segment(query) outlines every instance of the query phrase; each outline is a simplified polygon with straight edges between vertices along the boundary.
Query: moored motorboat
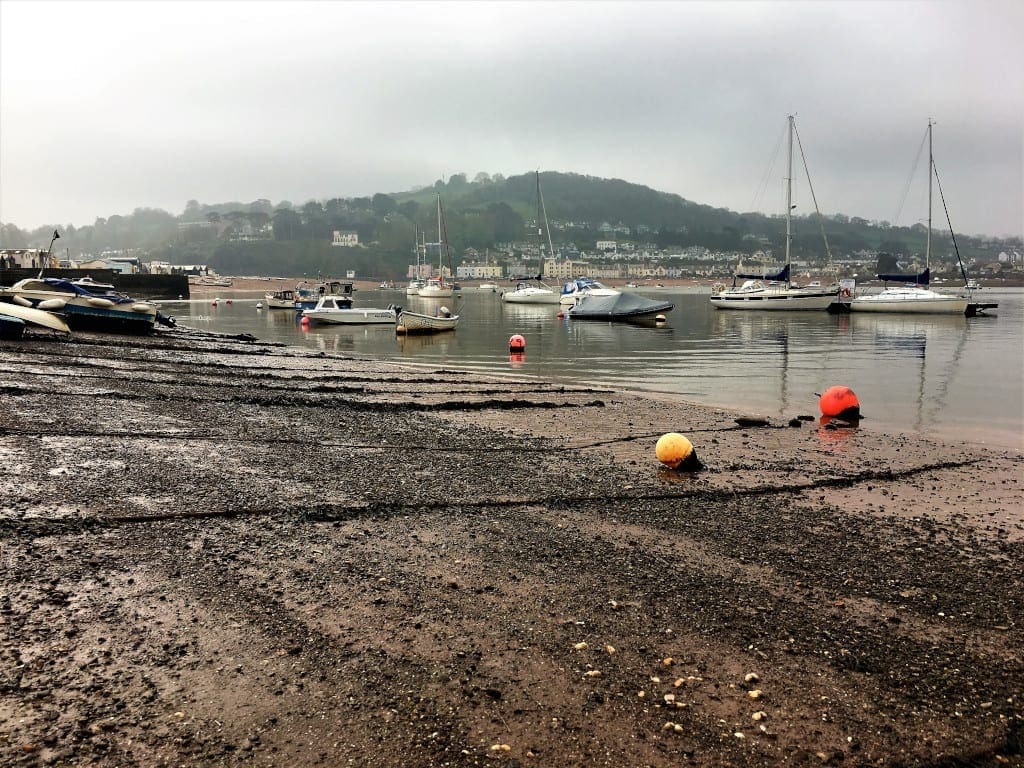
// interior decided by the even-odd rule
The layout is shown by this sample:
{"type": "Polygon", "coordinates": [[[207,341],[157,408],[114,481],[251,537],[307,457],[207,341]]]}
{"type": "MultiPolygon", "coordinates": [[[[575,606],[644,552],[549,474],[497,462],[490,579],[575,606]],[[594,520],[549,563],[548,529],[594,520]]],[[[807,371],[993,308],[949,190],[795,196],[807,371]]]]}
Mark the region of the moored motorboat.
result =
{"type": "Polygon", "coordinates": [[[0,300],[61,315],[69,326],[101,330],[127,332],[151,332],[158,318],[157,306],[151,302],[137,300],[99,284],[104,290],[90,289],[81,284],[60,278],[28,278],[16,282],[12,287],[0,289],[0,300]]]}
{"type": "Polygon", "coordinates": [[[397,329],[399,333],[432,333],[456,330],[459,322],[459,315],[453,315],[447,307],[440,307],[436,314],[417,313],[405,310],[400,311],[397,320],[397,329]]]}
{"type": "Polygon", "coordinates": [[[325,295],[320,298],[314,308],[302,311],[302,317],[317,323],[340,324],[394,324],[396,320],[396,309],[392,306],[385,309],[369,308],[354,308],[352,297],[343,295],[325,295]]]}
{"type": "Polygon", "coordinates": [[[272,292],[266,293],[264,297],[269,309],[273,309],[277,308],[284,309],[294,309],[295,295],[295,291],[288,289],[272,292]]]}
{"type": "Polygon", "coordinates": [[[304,281],[297,284],[294,293],[293,308],[299,312],[315,308],[321,297],[330,295],[337,296],[351,296],[354,292],[354,283],[350,281],[327,280],[320,283],[315,287],[304,281]]]}

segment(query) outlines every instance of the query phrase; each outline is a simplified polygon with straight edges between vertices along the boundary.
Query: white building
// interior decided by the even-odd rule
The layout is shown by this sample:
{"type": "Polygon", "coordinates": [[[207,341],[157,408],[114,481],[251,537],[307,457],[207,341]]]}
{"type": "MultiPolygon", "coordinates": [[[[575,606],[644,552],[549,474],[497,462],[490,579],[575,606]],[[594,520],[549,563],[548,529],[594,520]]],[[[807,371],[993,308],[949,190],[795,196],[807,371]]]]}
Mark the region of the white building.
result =
{"type": "Polygon", "coordinates": [[[345,247],[353,247],[358,245],[358,234],[353,231],[348,231],[334,230],[333,235],[332,246],[345,247]]]}
{"type": "Polygon", "coordinates": [[[463,279],[485,279],[489,280],[500,279],[503,277],[503,271],[500,265],[491,263],[469,262],[461,265],[457,267],[456,272],[457,277],[463,279]]]}

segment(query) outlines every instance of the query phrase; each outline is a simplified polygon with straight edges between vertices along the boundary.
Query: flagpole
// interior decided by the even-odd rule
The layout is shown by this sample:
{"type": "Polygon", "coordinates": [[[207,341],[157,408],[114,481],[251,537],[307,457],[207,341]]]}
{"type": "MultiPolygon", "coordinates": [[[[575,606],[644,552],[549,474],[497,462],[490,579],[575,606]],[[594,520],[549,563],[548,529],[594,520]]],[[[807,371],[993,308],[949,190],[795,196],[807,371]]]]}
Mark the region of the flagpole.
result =
{"type": "MultiPolygon", "coordinates": [[[[47,249],[47,259],[49,259],[52,254],[52,247],[55,240],[60,238],[59,232],[55,229],[49,245],[47,249]]],[[[44,267],[41,256],[40,271],[37,279],[42,279],[43,275],[44,267]]]]}

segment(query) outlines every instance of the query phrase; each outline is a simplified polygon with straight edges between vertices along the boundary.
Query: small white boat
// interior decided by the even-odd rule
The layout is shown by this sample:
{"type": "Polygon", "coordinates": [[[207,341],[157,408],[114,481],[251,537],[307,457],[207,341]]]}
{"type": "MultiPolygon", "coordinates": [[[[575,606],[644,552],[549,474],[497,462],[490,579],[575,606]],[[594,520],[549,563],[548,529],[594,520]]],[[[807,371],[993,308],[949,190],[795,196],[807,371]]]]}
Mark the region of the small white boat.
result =
{"type": "Polygon", "coordinates": [[[405,291],[407,296],[415,296],[419,294],[419,290],[423,288],[425,284],[422,280],[412,279],[406,287],[405,291]]]}
{"type": "Polygon", "coordinates": [[[530,304],[548,304],[555,305],[559,303],[559,293],[542,283],[535,284],[522,282],[517,285],[515,290],[503,292],[501,296],[502,300],[507,303],[530,304]]]}
{"type": "Polygon", "coordinates": [[[353,308],[351,297],[343,295],[333,295],[329,294],[321,297],[314,308],[303,310],[302,317],[307,318],[312,322],[331,324],[394,324],[396,320],[396,312],[393,306],[386,309],[364,308],[353,308]]]}
{"type": "Polygon", "coordinates": [[[273,309],[277,308],[286,309],[294,309],[295,295],[294,291],[287,289],[282,291],[269,292],[265,294],[265,298],[268,308],[273,309]]]}
{"type": "Polygon", "coordinates": [[[432,333],[456,330],[459,322],[459,315],[452,315],[447,307],[440,307],[437,314],[433,315],[402,310],[399,314],[397,322],[398,331],[406,333],[432,333]]]}
{"type": "Polygon", "coordinates": [[[429,298],[451,298],[454,294],[453,286],[445,281],[442,277],[428,279],[425,285],[421,288],[417,292],[420,297],[429,298]]]}
{"type": "Polygon", "coordinates": [[[983,288],[979,281],[974,278],[969,278],[967,281],[966,287],[971,290],[979,290],[983,288]]]}
{"type": "Polygon", "coordinates": [[[498,285],[494,283],[483,283],[479,285],[479,289],[485,291],[496,292],[498,288],[498,285]]]}

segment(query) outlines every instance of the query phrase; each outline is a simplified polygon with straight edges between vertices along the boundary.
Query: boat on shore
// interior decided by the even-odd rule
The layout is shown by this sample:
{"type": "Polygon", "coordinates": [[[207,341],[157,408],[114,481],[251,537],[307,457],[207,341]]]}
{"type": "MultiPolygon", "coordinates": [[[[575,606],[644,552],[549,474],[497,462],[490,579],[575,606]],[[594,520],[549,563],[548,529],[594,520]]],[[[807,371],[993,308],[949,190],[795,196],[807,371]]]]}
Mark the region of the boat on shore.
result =
{"type": "Polygon", "coordinates": [[[0,302],[0,339],[20,339],[26,327],[31,326],[69,334],[71,329],[61,318],[50,312],[9,302],[0,302]]]}
{"type": "Polygon", "coordinates": [[[198,276],[194,275],[189,275],[189,282],[191,285],[211,287],[231,287],[233,283],[231,278],[209,275],[198,276]]]}
{"type": "MultiPolygon", "coordinates": [[[[0,301],[11,303],[60,315],[69,327],[128,333],[147,333],[152,331],[158,319],[157,305],[151,302],[136,300],[106,285],[83,280],[75,281],[59,278],[29,278],[18,281],[9,288],[0,288],[0,301]]],[[[161,321],[173,326],[173,320],[160,315],[161,321]]]]}

